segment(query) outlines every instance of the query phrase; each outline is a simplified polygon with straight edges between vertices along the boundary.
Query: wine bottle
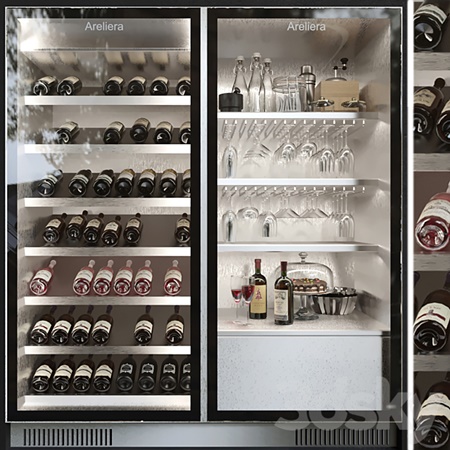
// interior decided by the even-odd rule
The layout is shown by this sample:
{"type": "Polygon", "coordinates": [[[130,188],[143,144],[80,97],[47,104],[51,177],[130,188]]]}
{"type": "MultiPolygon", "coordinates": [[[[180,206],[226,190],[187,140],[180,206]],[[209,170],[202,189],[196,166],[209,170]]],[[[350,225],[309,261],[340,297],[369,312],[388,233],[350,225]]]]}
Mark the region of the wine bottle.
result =
{"type": "Polygon", "coordinates": [[[111,289],[112,282],[114,274],[112,267],[114,263],[114,260],[108,260],[107,266],[100,269],[95,278],[93,284],[93,289],[96,294],[102,296],[108,295],[111,289]]]}
{"type": "Polygon", "coordinates": [[[57,188],[60,184],[63,178],[63,171],[57,169],[52,172],[48,173],[37,185],[37,191],[41,197],[50,197],[54,195],[57,188]]]}
{"type": "Polygon", "coordinates": [[[73,361],[73,354],[68,358],[64,359],[61,363],[57,368],[54,374],[52,382],[52,386],[55,392],[60,393],[64,393],[68,391],[70,387],[75,370],[75,364],[73,361]]]}
{"type": "Polygon", "coordinates": [[[176,90],[176,94],[179,95],[183,95],[190,96],[191,94],[191,81],[190,77],[186,76],[180,78],[177,83],[176,90]]]}
{"type": "Polygon", "coordinates": [[[77,123],[73,121],[67,121],[57,129],[56,133],[57,137],[58,144],[68,144],[72,143],[78,135],[80,131],[80,129],[77,123]]]}
{"type": "Polygon", "coordinates": [[[439,139],[446,144],[450,144],[450,99],[445,105],[441,112],[436,124],[436,133],[439,139]]]}
{"type": "Polygon", "coordinates": [[[293,283],[291,279],[287,277],[287,261],[281,261],[281,276],[276,280],[274,288],[274,322],[278,325],[288,325],[292,324],[294,320],[293,311],[293,283]]]}
{"type": "Polygon", "coordinates": [[[107,246],[117,246],[119,241],[122,229],[122,226],[120,222],[122,216],[116,216],[115,219],[107,223],[103,230],[101,237],[102,242],[107,246]]]}
{"type": "Polygon", "coordinates": [[[54,270],[53,269],[56,264],[56,260],[51,260],[48,266],[41,269],[36,272],[32,279],[30,283],[30,291],[35,295],[41,296],[47,293],[52,279],[54,274],[54,270]]]}
{"type": "Polygon", "coordinates": [[[116,190],[121,197],[127,197],[131,195],[133,190],[134,181],[135,173],[133,169],[128,168],[123,170],[118,177],[115,186],[116,190]]]}
{"type": "Polygon", "coordinates": [[[183,123],[180,127],[179,134],[179,142],[182,144],[190,144],[191,130],[191,125],[190,121],[188,121],[183,123]]]}
{"type": "Polygon", "coordinates": [[[418,134],[427,135],[429,134],[434,126],[436,119],[444,100],[444,96],[441,89],[445,86],[445,80],[442,78],[437,78],[432,86],[421,88],[414,93],[414,132],[418,134]]]}
{"type": "Polygon", "coordinates": [[[166,121],[162,121],[157,125],[154,136],[154,140],[155,144],[170,144],[172,140],[173,134],[173,128],[172,124],[166,121]]]}
{"type": "Polygon", "coordinates": [[[124,230],[124,235],[125,241],[129,244],[137,244],[141,238],[142,234],[143,224],[141,218],[141,214],[136,212],[135,216],[128,220],[124,230]]]}
{"type": "Polygon", "coordinates": [[[110,195],[113,187],[115,178],[115,172],[111,169],[105,169],[98,175],[94,182],[93,187],[95,194],[100,197],[106,197],[110,195]]]}
{"type": "Polygon", "coordinates": [[[119,270],[116,275],[113,286],[116,293],[121,296],[124,296],[129,294],[131,290],[133,277],[132,261],[127,259],[126,265],[119,270]]]}
{"type": "Polygon", "coordinates": [[[127,89],[127,94],[130,95],[144,95],[146,88],[147,84],[147,80],[143,77],[139,76],[135,77],[129,81],[127,89]]]}
{"type": "Polygon", "coordinates": [[[443,250],[448,245],[450,238],[450,182],[446,192],[439,193],[433,196],[423,209],[415,228],[415,235],[417,243],[423,248],[429,251],[443,250]]]}
{"type": "Polygon", "coordinates": [[[151,392],[154,388],[156,384],[157,368],[157,363],[152,356],[149,356],[143,360],[141,364],[139,372],[138,385],[141,391],[146,392],[151,392]]]}
{"type": "Polygon", "coordinates": [[[96,345],[105,345],[109,341],[112,328],[114,321],[111,315],[112,307],[110,304],[106,309],[106,313],[99,316],[92,329],[92,338],[96,345]]]}
{"type": "Polygon", "coordinates": [[[34,95],[49,95],[55,93],[58,82],[54,76],[44,76],[35,81],[32,90],[34,95]]]}
{"type": "Polygon", "coordinates": [[[94,308],[91,304],[88,308],[87,312],[81,315],[80,316],[73,326],[71,334],[72,340],[76,345],[85,345],[88,343],[90,334],[94,321],[92,314],[94,308]]]}
{"type": "Polygon", "coordinates": [[[122,361],[119,366],[119,372],[116,380],[116,384],[119,391],[124,392],[130,392],[134,385],[135,376],[136,372],[136,364],[135,360],[132,355],[130,355],[122,361]]]}
{"type": "Polygon", "coordinates": [[[255,285],[254,294],[252,300],[250,304],[249,313],[251,319],[267,319],[267,281],[265,276],[261,272],[261,259],[255,259],[255,272],[253,276],[255,280],[255,285]]]}
{"type": "Polygon", "coordinates": [[[134,282],[134,290],[137,295],[144,296],[150,294],[152,287],[153,274],[152,270],[150,266],[152,261],[146,259],[144,266],[139,269],[136,274],[134,282]]]}
{"type": "Polygon", "coordinates": [[[179,294],[181,290],[182,282],[182,273],[178,266],[178,261],[173,259],[172,263],[172,267],[168,268],[165,275],[164,282],[164,290],[167,295],[174,296],[179,294]]]}
{"type": "Polygon", "coordinates": [[[161,389],[165,392],[171,392],[175,390],[178,384],[178,364],[176,360],[172,356],[168,356],[163,362],[161,368],[160,381],[160,385],[161,389]]]}
{"type": "Polygon", "coordinates": [[[190,229],[190,221],[186,213],[183,213],[181,218],[178,219],[176,224],[175,237],[178,243],[184,245],[189,245],[191,236],[190,229]]]}
{"type": "Polygon", "coordinates": [[[90,260],[87,266],[82,267],[77,274],[74,280],[73,285],[73,290],[76,294],[80,296],[84,296],[89,294],[94,276],[94,270],[93,268],[95,264],[95,260],[90,260]]]}
{"type": "Polygon", "coordinates": [[[70,306],[68,313],[61,315],[55,323],[51,332],[51,339],[54,344],[59,345],[65,345],[68,343],[70,334],[74,323],[74,319],[72,315],[75,309],[75,306],[70,306]]]}
{"type": "Polygon", "coordinates": [[[191,195],[191,171],[192,170],[188,169],[183,173],[182,178],[182,190],[185,197],[190,197],[191,195]]]}
{"type": "Polygon", "coordinates": [[[54,217],[49,221],[44,229],[42,237],[44,241],[50,244],[55,244],[59,242],[64,233],[65,225],[66,227],[65,220],[68,214],[64,213],[59,217],[54,217]]]}
{"type": "Polygon", "coordinates": [[[54,314],[57,308],[58,307],[54,306],[50,310],[50,312],[42,315],[35,323],[31,330],[30,335],[30,340],[35,344],[39,345],[43,345],[48,342],[52,327],[55,323],[55,319],[54,314]]]}
{"type": "Polygon", "coordinates": [[[98,243],[100,239],[103,226],[103,220],[104,214],[100,213],[97,217],[90,220],[89,221],[86,226],[83,233],[83,238],[87,244],[94,245],[98,243]]]}
{"type": "Polygon", "coordinates": [[[37,393],[42,393],[47,392],[50,386],[50,381],[55,371],[56,367],[54,360],[54,356],[50,357],[52,358],[48,358],[37,365],[36,369],[33,374],[31,381],[31,386],[33,390],[37,393]]]}
{"type": "Polygon", "coordinates": [[[160,190],[163,197],[172,197],[176,194],[177,188],[177,172],[172,169],[166,169],[162,174],[160,182],[160,190]]]}
{"type": "Polygon", "coordinates": [[[72,195],[76,197],[81,197],[86,194],[88,185],[92,177],[92,173],[90,169],[82,169],[73,177],[69,183],[69,190],[72,195]]]}
{"type": "Polygon", "coordinates": [[[191,390],[191,360],[190,355],[183,360],[181,364],[180,377],[180,386],[182,390],[186,392],[190,392],[191,390]]]}
{"type": "Polygon", "coordinates": [[[450,434],[450,373],[448,372],[444,380],[440,382],[433,384],[428,391],[424,401],[422,404],[416,420],[415,437],[417,441],[422,447],[429,448],[442,448],[448,442],[450,434]]]}
{"type": "Polygon", "coordinates": [[[140,345],[147,345],[151,340],[153,335],[154,319],[150,315],[151,306],[146,306],[145,313],[139,317],[135,326],[134,335],[136,342],[140,345]]]}
{"type": "Polygon", "coordinates": [[[92,359],[93,355],[89,355],[87,359],[82,360],[75,372],[73,379],[73,386],[74,390],[78,393],[85,393],[89,391],[95,369],[95,365],[92,359]]]}
{"type": "Polygon", "coordinates": [[[106,81],[104,85],[103,90],[104,95],[120,95],[122,91],[124,84],[124,80],[122,77],[118,76],[112,76],[106,81]]]}
{"type": "Polygon", "coordinates": [[[435,352],[440,350],[446,345],[448,336],[448,327],[450,319],[450,273],[448,271],[443,289],[439,289],[432,292],[425,298],[423,305],[416,317],[413,330],[414,334],[414,342],[417,348],[424,352],[435,352]]]}
{"type": "Polygon", "coordinates": [[[156,173],[153,169],[145,169],[140,175],[138,182],[138,189],[141,194],[145,197],[150,197],[154,193],[156,173]]]}
{"type": "Polygon", "coordinates": [[[81,215],[77,215],[71,218],[66,228],[66,235],[68,239],[75,240],[80,240],[83,235],[84,229],[86,225],[87,221],[86,217],[89,211],[84,210],[81,215]]]}
{"type": "Polygon", "coordinates": [[[166,325],[165,337],[168,342],[173,345],[179,344],[184,338],[184,321],[183,317],[179,314],[180,306],[174,306],[174,312],[169,318],[166,325]]]}
{"type": "Polygon", "coordinates": [[[149,120],[145,118],[138,118],[134,123],[130,131],[130,135],[133,141],[138,144],[145,143],[148,137],[151,125],[149,120]]]}
{"type": "Polygon", "coordinates": [[[69,76],[60,81],[60,82],[57,87],[57,92],[59,95],[63,95],[68,96],[77,94],[82,88],[82,83],[80,79],[78,77],[74,76],[69,76]]]}
{"type": "Polygon", "coordinates": [[[169,91],[169,81],[166,77],[162,76],[157,76],[152,82],[149,89],[150,95],[167,95],[169,91]]]}
{"type": "Polygon", "coordinates": [[[109,391],[111,387],[114,370],[114,364],[110,357],[113,355],[108,355],[106,359],[102,360],[99,364],[95,372],[93,380],[93,385],[95,390],[100,393],[105,393],[109,391]]]}
{"type": "Polygon", "coordinates": [[[441,41],[443,32],[443,26],[447,19],[450,6],[446,0],[433,0],[423,2],[414,14],[414,45],[417,50],[431,50],[438,46],[441,41]]]}
{"type": "Polygon", "coordinates": [[[103,136],[103,140],[105,144],[119,144],[123,137],[125,133],[125,128],[124,124],[119,121],[115,121],[111,123],[105,130],[103,136]]]}

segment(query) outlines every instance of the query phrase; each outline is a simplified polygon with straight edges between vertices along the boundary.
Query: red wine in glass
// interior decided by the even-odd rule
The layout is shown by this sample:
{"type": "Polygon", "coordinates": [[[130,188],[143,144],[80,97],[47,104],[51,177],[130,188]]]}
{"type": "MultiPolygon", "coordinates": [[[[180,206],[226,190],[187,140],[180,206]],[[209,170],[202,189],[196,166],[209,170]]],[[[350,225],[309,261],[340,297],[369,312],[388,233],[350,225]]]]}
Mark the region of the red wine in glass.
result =
{"type": "Polygon", "coordinates": [[[241,299],[242,293],[242,289],[231,289],[232,295],[236,303],[239,303],[241,299]]]}
{"type": "Polygon", "coordinates": [[[255,285],[254,284],[251,284],[247,285],[243,285],[242,288],[242,295],[246,304],[250,304],[252,299],[255,287],[255,285]]]}

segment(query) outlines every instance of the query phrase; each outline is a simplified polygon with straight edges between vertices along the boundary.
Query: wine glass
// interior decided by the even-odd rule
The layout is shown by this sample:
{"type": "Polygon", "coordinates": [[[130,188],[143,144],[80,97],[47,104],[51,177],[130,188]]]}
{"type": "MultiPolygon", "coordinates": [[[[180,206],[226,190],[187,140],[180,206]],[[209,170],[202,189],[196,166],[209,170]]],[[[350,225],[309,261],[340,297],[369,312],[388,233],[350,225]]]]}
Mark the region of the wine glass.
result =
{"type": "Polygon", "coordinates": [[[296,147],[290,142],[291,138],[290,133],[291,135],[291,130],[296,124],[289,124],[289,125],[285,123],[283,128],[287,131],[286,137],[286,141],[274,152],[273,158],[276,163],[281,166],[283,171],[292,166],[295,158],[296,152],[296,147]]]}
{"type": "Polygon", "coordinates": [[[249,305],[251,302],[254,294],[255,286],[255,278],[252,276],[248,277],[244,277],[244,283],[242,286],[242,295],[244,299],[245,304],[249,305]]]}
{"type": "Polygon", "coordinates": [[[344,130],[343,133],[344,143],[342,149],[338,152],[337,159],[337,163],[338,175],[346,177],[352,177],[354,172],[355,159],[354,154],[352,150],[348,145],[348,130],[352,125],[343,125],[344,130]]]}
{"type": "Polygon", "coordinates": [[[259,217],[259,222],[261,229],[261,236],[264,238],[271,238],[277,236],[277,219],[271,211],[270,204],[271,195],[267,193],[267,187],[264,187],[263,199],[262,206],[262,211],[259,217]]]}
{"type": "Polygon", "coordinates": [[[280,209],[275,213],[275,217],[280,219],[291,218],[298,218],[300,217],[293,209],[289,207],[290,192],[287,192],[287,187],[283,187],[283,192],[281,196],[280,209]]]}
{"type": "Polygon", "coordinates": [[[352,215],[348,210],[348,192],[346,192],[341,196],[342,208],[342,214],[338,217],[337,230],[337,236],[336,236],[338,240],[353,241],[355,236],[355,226],[354,219],[352,215]]]}
{"type": "Polygon", "coordinates": [[[232,323],[239,324],[244,324],[240,318],[240,314],[239,314],[241,307],[240,305],[242,297],[242,287],[245,283],[245,278],[241,276],[231,275],[230,280],[230,285],[231,291],[235,306],[235,318],[232,323]]]}
{"type": "Polygon", "coordinates": [[[334,174],[335,166],[335,155],[333,150],[328,141],[329,130],[332,125],[324,125],[324,146],[319,152],[314,155],[315,171],[321,176],[331,176],[334,174]]]}
{"type": "Polygon", "coordinates": [[[313,155],[317,152],[317,145],[310,140],[311,134],[311,130],[312,124],[305,126],[306,130],[305,136],[306,140],[296,148],[295,160],[299,169],[299,175],[304,176],[310,175],[310,170],[311,159],[313,155]]]}

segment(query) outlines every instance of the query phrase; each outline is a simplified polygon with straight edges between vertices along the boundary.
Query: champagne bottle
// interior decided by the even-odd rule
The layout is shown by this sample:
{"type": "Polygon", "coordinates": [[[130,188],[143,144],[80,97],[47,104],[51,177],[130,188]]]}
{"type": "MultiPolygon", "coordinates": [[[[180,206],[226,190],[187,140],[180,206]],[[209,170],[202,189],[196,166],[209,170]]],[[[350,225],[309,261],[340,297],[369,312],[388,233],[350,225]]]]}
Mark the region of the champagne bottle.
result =
{"type": "Polygon", "coordinates": [[[111,387],[114,370],[114,364],[110,357],[113,355],[108,355],[106,359],[102,360],[99,364],[95,372],[93,380],[93,385],[95,390],[99,393],[105,393],[109,391],[111,387]]]}
{"type": "Polygon", "coordinates": [[[57,129],[56,133],[57,135],[57,140],[59,144],[68,144],[73,143],[75,139],[78,135],[80,131],[80,129],[77,123],[73,121],[67,121],[57,129]]]}
{"type": "Polygon", "coordinates": [[[137,244],[141,238],[142,234],[143,224],[141,218],[141,214],[136,212],[135,216],[128,220],[124,230],[124,235],[125,241],[129,244],[137,244]]]}
{"type": "Polygon", "coordinates": [[[176,194],[177,188],[177,172],[172,169],[166,169],[162,174],[160,182],[160,190],[163,197],[172,197],[176,194]]]}
{"type": "Polygon", "coordinates": [[[122,91],[124,84],[124,80],[122,77],[118,76],[113,76],[108,79],[104,85],[103,89],[103,93],[106,95],[120,95],[122,91]]]}
{"type": "Polygon", "coordinates": [[[145,169],[140,175],[138,182],[138,189],[141,194],[145,197],[150,197],[154,193],[156,173],[153,169],[145,169]]]}
{"type": "Polygon", "coordinates": [[[181,364],[180,377],[180,386],[182,390],[186,392],[190,392],[191,390],[191,359],[189,355],[188,357],[183,360],[181,364]]]}
{"type": "Polygon", "coordinates": [[[429,134],[434,126],[436,119],[444,100],[444,96],[441,89],[445,86],[445,80],[442,78],[437,78],[434,83],[434,86],[425,87],[418,90],[414,93],[414,132],[418,134],[427,135],[429,134]]]}
{"type": "Polygon", "coordinates": [[[69,76],[60,81],[57,87],[57,94],[62,95],[69,96],[77,94],[82,88],[82,82],[78,77],[74,76],[69,76]]]}
{"type": "Polygon", "coordinates": [[[113,121],[115,122],[110,123],[108,127],[105,130],[103,136],[103,140],[105,144],[119,144],[123,137],[125,133],[125,128],[124,124],[118,121],[113,121]]]}
{"type": "Polygon", "coordinates": [[[183,339],[184,335],[184,321],[183,317],[179,314],[180,306],[174,306],[174,312],[169,318],[167,322],[166,327],[165,335],[166,339],[170,344],[175,345],[181,343],[183,339]]]}
{"type": "Polygon", "coordinates": [[[134,386],[134,382],[136,373],[136,364],[135,360],[132,355],[130,355],[121,362],[119,368],[119,372],[116,381],[117,388],[122,392],[130,392],[134,386]]]}
{"type": "Polygon", "coordinates": [[[176,90],[176,94],[179,95],[183,95],[190,96],[191,94],[191,81],[190,77],[186,76],[180,78],[177,83],[176,90]]]}
{"type": "Polygon", "coordinates": [[[138,385],[141,391],[146,392],[151,392],[154,388],[156,384],[157,371],[158,367],[157,368],[157,363],[152,356],[149,356],[143,360],[141,364],[139,372],[138,385]]]}
{"type": "Polygon", "coordinates": [[[73,361],[73,354],[68,358],[64,359],[61,363],[57,368],[54,374],[52,382],[52,386],[55,392],[60,393],[64,393],[68,391],[70,387],[75,370],[75,364],[73,361]]]}
{"type": "Polygon", "coordinates": [[[180,127],[179,134],[179,142],[182,144],[190,144],[191,132],[191,125],[190,121],[188,121],[183,123],[180,127]]]}
{"type": "Polygon", "coordinates": [[[135,77],[129,81],[127,89],[127,94],[130,95],[144,95],[146,89],[147,81],[144,77],[138,76],[135,77]]]}
{"type": "Polygon", "coordinates": [[[293,311],[293,284],[291,279],[287,277],[287,261],[281,261],[281,276],[276,280],[274,288],[274,322],[278,325],[288,325],[292,324],[294,320],[293,311]]]}
{"type": "Polygon", "coordinates": [[[152,82],[150,88],[150,94],[153,95],[167,95],[169,91],[169,81],[166,77],[162,76],[157,76],[152,82]]]}
{"type": "Polygon", "coordinates": [[[114,184],[115,178],[115,172],[111,169],[105,169],[99,174],[94,182],[93,187],[95,194],[100,197],[106,197],[110,195],[114,184]]]}
{"type": "Polygon", "coordinates": [[[51,332],[51,339],[54,344],[59,345],[65,345],[68,343],[71,330],[74,323],[74,319],[72,315],[75,309],[75,306],[70,306],[68,313],[61,315],[55,323],[51,332]]]}
{"type": "Polygon", "coordinates": [[[86,226],[83,233],[83,237],[86,243],[90,245],[94,245],[98,243],[100,239],[103,226],[103,220],[104,214],[100,213],[97,217],[90,220],[89,221],[86,226]]]}
{"type": "Polygon", "coordinates": [[[149,120],[145,118],[138,118],[134,123],[130,131],[130,135],[132,139],[135,143],[145,143],[148,137],[151,125],[149,120]]]}
{"type": "Polygon", "coordinates": [[[107,246],[117,246],[119,241],[122,229],[122,226],[120,222],[121,218],[120,216],[116,216],[115,219],[107,223],[103,230],[101,237],[102,242],[107,246]]]}
{"type": "Polygon", "coordinates": [[[190,229],[190,221],[186,213],[183,213],[181,218],[178,219],[176,224],[175,237],[178,243],[184,245],[189,245],[191,236],[190,229]]]}
{"type": "Polygon", "coordinates": [[[155,132],[154,138],[154,143],[157,144],[170,144],[172,140],[173,134],[173,128],[172,124],[166,121],[161,121],[157,126],[155,132]]]}
{"type": "Polygon", "coordinates": [[[72,340],[76,345],[85,345],[88,343],[90,334],[94,321],[92,314],[94,308],[91,304],[88,308],[87,312],[81,315],[73,326],[71,334],[72,340]]]}
{"type": "Polygon", "coordinates": [[[112,328],[114,321],[111,315],[112,307],[110,304],[106,309],[106,313],[99,316],[92,329],[92,338],[96,345],[106,345],[109,341],[112,328]]]}
{"type": "Polygon", "coordinates": [[[34,392],[38,393],[42,393],[47,392],[50,386],[50,382],[56,369],[56,365],[54,361],[54,356],[53,356],[41,362],[37,366],[33,374],[31,381],[31,386],[34,392]]]}
{"type": "Polygon", "coordinates": [[[161,367],[160,384],[161,389],[165,392],[171,392],[175,390],[178,384],[178,364],[176,360],[172,356],[168,356],[163,362],[161,367]]]}
{"type": "Polygon", "coordinates": [[[253,297],[250,306],[249,311],[249,315],[251,319],[267,319],[267,281],[265,277],[261,272],[261,259],[255,259],[255,272],[253,276],[255,280],[255,288],[253,297]]]}
{"type": "Polygon", "coordinates": [[[84,393],[88,392],[91,386],[93,376],[95,369],[95,365],[92,359],[93,355],[89,355],[89,357],[81,362],[77,368],[74,375],[73,380],[73,386],[74,390],[78,393],[84,393]]]}
{"type": "Polygon", "coordinates": [[[60,184],[63,178],[63,172],[59,168],[47,174],[38,184],[37,187],[37,191],[41,197],[50,197],[54,195],[57,188],[60,184]]]}
{"type": "Polygon", "coordinates": [[[81,215],[77,215],[72,217],[67,226],[66,231],[66,235],[68,239],[75,240],[80,240],[83,235],[84,229],[86,225],[87,221],[86,217],[88,213],[85,209],[81,215]]]}
{"type": "Polygon", "coordinates": [[[88,185],[92,177],[92,173],[90,169],[82,169],[73,177],[69,183],[69,190],[72,195],[76,197],[81,197],[86,194],[88,185]]]}
{"type": "Polygon", "coordinates": [[[134,336],[136,341],[139,345],[147,345],[151,340],[153,335],[154,319],[150,315],[151,306],[147,305],[145,310],[145,314],[141,315],[138,319],[135,328],[134,332],[134,336]]]}
{"type": "Polygon", "coordinates": [[[123,170],[118,177],[115,185],[115,189],[121,197],[127,197],[131,195],[133,190],[135,174],[134,170],[130,168],[123,170]]]}
{"type": "Polygon", "coordinates": [[[43,232],[43,240],[50,244],[55,244],[59,242],[64,233],[65,227],[65,220],[68,214],[64,213],[59,217],[55,217],[50,220],[47,224],[43,232]]]}
{"type": "Polygon", "coordinates": [[[30,335],[30,340],[34,343],[38,345],[43,345],[48,342],[52,327],[55,323],[55,319],[54,314],[57,308],[58,307],[54,306],[50,310],[50,312],[42,315],[35,323],[31,330],[30,335]]]}
{"type": "Polygon", "coordinates": [[[54,76],[45,76],[38,79],[34,84],[32,90],[34,95],[50,95],[55,93],[58,82],[54,76]]]}

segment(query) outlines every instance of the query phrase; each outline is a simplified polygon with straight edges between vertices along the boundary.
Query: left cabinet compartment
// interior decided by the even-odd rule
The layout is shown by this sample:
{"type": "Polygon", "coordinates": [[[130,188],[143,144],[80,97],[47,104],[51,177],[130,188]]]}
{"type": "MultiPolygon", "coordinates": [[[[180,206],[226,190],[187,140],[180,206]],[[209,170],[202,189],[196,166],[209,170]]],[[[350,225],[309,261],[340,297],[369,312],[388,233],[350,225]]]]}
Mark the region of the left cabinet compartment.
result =
{"type": "Polygon", "coordinates": [[[198,30],[198,10],[130,9],[26,9],[8,8],[8,101],[7,178],[10,208],[9,223],[10,232],[8,275],[8,420],[99,420],[115,421],[158,420],[198,420],[199,411],[199,259],[199,138],[198,39],[191,35],[198,30]]]}

